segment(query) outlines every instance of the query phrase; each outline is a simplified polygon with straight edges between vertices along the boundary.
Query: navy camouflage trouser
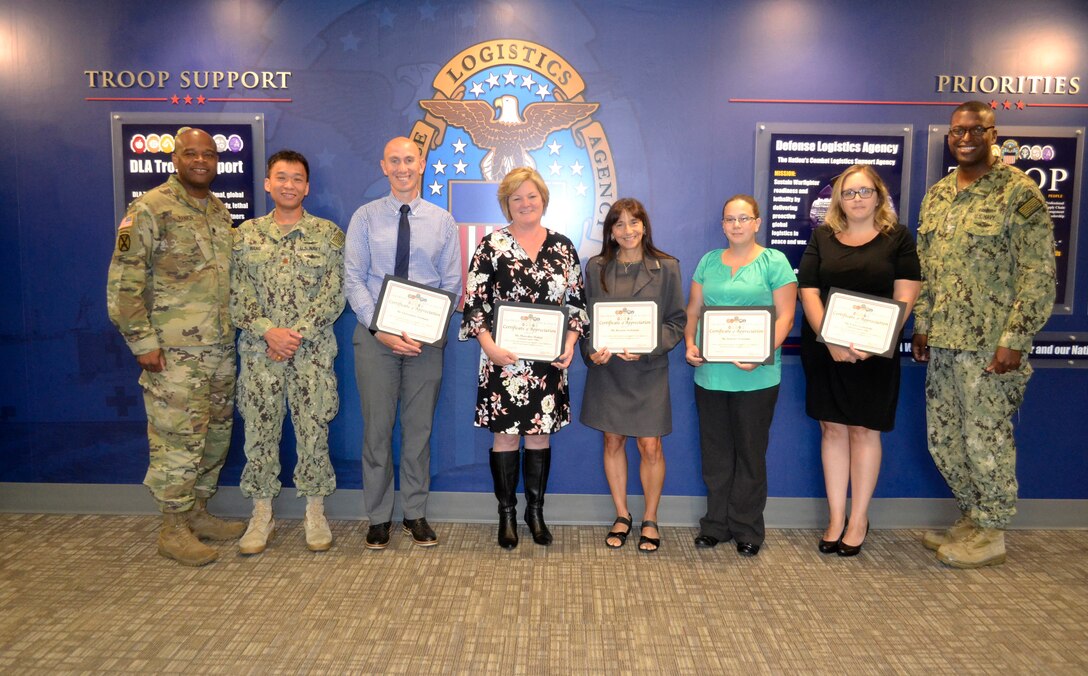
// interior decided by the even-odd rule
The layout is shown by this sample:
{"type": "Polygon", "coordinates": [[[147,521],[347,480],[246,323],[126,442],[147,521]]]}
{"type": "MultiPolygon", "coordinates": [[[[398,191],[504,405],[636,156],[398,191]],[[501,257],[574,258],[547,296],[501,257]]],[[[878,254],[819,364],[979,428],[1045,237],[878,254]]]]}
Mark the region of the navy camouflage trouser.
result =
{"type": "Polygon", "coordinates": [[[930,453],[950,488],[962,512],[982,527],[1005,528],[1014,514],[1017,494],[1016,453],[1011,417],[1022,403],[1026,385],[1033,369],[1025,358],[1018,370],[999,375],[984,371],[992,359],[991,353],[931,348],[926,380],[927,433],[930,453]]]}

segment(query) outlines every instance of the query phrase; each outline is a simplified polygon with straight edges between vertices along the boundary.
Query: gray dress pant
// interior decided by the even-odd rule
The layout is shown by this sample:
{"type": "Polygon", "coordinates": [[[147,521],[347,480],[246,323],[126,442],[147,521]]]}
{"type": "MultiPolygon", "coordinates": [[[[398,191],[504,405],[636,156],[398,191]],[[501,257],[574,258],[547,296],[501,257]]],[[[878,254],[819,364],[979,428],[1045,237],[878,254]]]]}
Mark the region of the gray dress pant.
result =
{"type": "Polygon", "coordinates": [[[373,524],[391,521],[394,496],[392,436],[399,402],[401,430],[400,486],[404,519],[416,519],[426,516],[426,505],[430,481],[430,439],[435,407],[441,383],[443,364],[443,350],[425,344],[420,355],[413,357],[402,357],[394,354],[377,340],[364,326],[358,324],[353,337],[356,379],[360,395],[364,434],[362,454],[364,501],[369,520],[373,524]]]}

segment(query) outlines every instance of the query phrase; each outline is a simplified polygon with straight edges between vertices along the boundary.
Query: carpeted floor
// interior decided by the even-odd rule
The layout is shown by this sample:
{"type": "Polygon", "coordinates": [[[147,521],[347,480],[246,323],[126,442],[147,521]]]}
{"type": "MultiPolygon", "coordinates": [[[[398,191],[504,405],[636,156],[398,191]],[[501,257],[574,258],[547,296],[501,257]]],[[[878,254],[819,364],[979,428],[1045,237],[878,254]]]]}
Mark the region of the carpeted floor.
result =
{"type": "Polygon", "coordinates": [[[919,531],[873,530],[860,557],[848,559],[816,552],[817,531],[772,530],[758,558],[740,558],[731,543],[707,551],[693,548],[694,528],[663,528],[663,550],[652,556],[636,552],[637,537],[616,552],[602,546],[606,526],[560,526],[553,547],[535,546],[522,526],[522,544],[511,553],[496,548],[494,525],[438,523],[439,547],[419,549],[397,530],[387,551],[364,550],[365,522],[334,521],[335,546],[319,555],[306,551],[300,521],[280,521],[276,538],[264,555],[240,557],[234,543],[215,543],[221,560],[202,569],[185,568],[156,555],[156,517],[1,514],[0,519],[0,673],[459,673],[534,674],[601,673],[717,674],[724,673],[947,673],[1082,674],[1088,672],[1088,531],[1013,531],[1008,535],[1009,563],[972,572],[947,569],[919,544],[919,531]]]}

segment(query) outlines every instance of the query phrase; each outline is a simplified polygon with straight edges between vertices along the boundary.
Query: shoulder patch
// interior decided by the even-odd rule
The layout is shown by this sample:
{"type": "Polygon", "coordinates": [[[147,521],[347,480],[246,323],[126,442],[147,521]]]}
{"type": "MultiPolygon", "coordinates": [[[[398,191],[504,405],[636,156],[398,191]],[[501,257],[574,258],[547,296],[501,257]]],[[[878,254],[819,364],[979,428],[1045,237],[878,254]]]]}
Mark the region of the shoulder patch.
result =
{"type": "Polygon", "coordinates": [[[130,233],[121,230],[117,240],[117,251],[122,253],[130,251],[131,246],[131,237],[130,233]]]}
{"type": "Polygon", "coordinates": [[[331,244],[334,248],[339,249],[343,247],[345,242],[345,236],[342,230],[337,228],[331,239],[331,244]]]}
{"type": "Polygon", "coordinates": [[[133,225],[133,219],[131,215],[127,215],[121,222],[118,227],[119,232],[123,231],[133,225]]]}
{"type": "Polygon", "coordinates": [[[1031,216],[1043,206],[1041,201],[1037,196],[1032,196],[1020,206],[1017,211],[1022,217],[1027,218],[1031,216]]]}
{"type": "Polygon", "coordinates": [[[231,230],[232,240],[232,244],[234,249],[241,249],[244,241],[244,236],[240,227],[232,227],[231,230]]]}

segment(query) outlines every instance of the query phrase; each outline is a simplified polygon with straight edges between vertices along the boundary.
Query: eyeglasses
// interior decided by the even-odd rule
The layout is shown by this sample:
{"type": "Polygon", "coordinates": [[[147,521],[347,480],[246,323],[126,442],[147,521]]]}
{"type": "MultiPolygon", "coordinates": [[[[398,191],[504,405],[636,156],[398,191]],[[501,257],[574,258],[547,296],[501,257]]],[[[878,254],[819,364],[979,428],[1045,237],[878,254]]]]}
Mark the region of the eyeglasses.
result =
{"type": "Polygon", "coordinates": [[[743,215],[739,217],[724,217],[721,222],[726,225],[733,225],[737,223],[744,225],[752,221],[757,220],[757,218],[752,216],[743,215]]]}
{"type": "Polygon", "coordinates": [[[958,139],[969,133],[973,137],[978,138],[983,136],[986,132],[995,128],[995,125],[987,126],[978,125],[970,128],[958,127],[953,127],[949,129],[949,135],[954,138],[958,139]]]}
{"type": "Polygon", "coordinates": [[[841,195],[843,200],[852,200],[856,197],[859,197],[863,199],[867,199],[875,194],[876,192],[875,188],[864,187],[856,190],[852,189],[842,190],[841,195]]]}

